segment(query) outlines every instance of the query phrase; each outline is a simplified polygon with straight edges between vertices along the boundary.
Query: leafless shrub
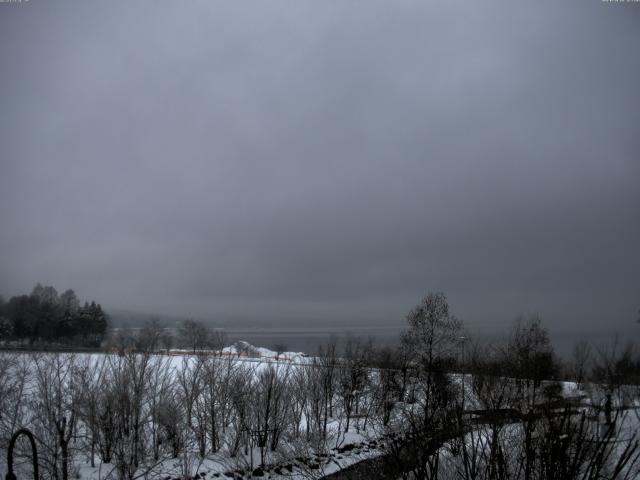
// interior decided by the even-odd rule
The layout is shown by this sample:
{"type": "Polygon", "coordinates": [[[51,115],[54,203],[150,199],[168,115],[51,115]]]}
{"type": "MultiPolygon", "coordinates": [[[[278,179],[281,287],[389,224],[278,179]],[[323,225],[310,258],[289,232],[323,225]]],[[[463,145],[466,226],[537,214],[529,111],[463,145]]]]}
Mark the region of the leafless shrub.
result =
{"type": "Polygon", "coordinates": [[[35,393],[31,398],[31,410],[33,414],[31,425],[39,440],[41,453],[39,457],[43,471],[49,478],[55,479],[68,480],[71,462],[73,461],[75,435],[78,420],[77,413],[82,383],[78,379],[79,375],[76,357],[68,354],[38,354],[32,356],[32,364],[34,371],[34,383],[35,393]]]}

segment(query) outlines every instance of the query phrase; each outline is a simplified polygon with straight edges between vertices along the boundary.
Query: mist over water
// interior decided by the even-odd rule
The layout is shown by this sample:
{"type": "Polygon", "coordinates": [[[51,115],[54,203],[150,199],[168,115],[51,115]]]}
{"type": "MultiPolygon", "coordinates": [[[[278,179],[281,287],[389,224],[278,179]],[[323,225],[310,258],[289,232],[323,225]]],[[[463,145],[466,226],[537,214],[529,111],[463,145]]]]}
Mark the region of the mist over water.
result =
{"type": "MultiPolygon", "coordinates": [[[[339,347],[343,346],[348,338],[352,337],[371,342],[376,347],[399,347],[404,327],[394,326],[362,326],[353,328],[237,328],[224,328],[228,344],[242,339],[254,345],[273,349],[274,345],[282,345],[289,351],[299,351],[312,355],[322,346],[335,339],[339,347]]],[[[574,347],[579,341],[586,341],[592,346],[594,355],[616,348],[621,351],[629,342],[640,340],[640,325],[633,325],[624,330],[615,331],[551,332],[550,339],[556,353],[561,361],[570,361],[574,347]]],[[[481,344],[501,345],[507,340],[511,329],[488,332],[469,332],[469,341],[481,344]]]]}
{"type": "Polygon", "coordinates": [[[399,345],[402,328],[395,327],[372,327],[340,328],[283,328],[261,329],[224,329],[229,344],[239,340],[244,340],[256,346],[263,346],[271,349],[276,345],[283,345],[287,351],[299,351],[312,355],[316,353],[319,347],[335,340],[340,348],[351,337],[366,341],[371,341],[375,347],[394,347],[399,345]]]}

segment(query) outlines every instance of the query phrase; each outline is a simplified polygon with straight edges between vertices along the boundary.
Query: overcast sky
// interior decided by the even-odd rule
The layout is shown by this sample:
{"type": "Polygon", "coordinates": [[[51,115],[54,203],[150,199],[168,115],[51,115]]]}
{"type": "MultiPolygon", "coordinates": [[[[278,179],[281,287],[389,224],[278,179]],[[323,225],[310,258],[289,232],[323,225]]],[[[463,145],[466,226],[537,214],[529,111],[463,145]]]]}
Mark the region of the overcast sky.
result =
{"type": "Polygon", "coordinates": [[[467,1],[341,0],[240,2],[236,1],[32,1],[0,4],[0,292],[6,297],[31,290],[36,282],[74,289],[81,298],[96,299],[106,307],[210,318],[310,323],[399,323],[426,291],[445,291],[455,313],[470,325],[501,324],[522,313],[538,312],[555,330],[634,324],[640,307],[640,4],[589,1],[467,1]]]}

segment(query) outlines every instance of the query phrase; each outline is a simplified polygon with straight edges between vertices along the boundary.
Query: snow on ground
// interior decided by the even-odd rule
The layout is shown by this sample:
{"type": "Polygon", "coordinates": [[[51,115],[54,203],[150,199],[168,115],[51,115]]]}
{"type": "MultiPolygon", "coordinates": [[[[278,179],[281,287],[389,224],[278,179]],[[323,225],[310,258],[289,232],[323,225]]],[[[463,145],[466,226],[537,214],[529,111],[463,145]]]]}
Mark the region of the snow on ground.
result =
{"type": "MultiPolygon", "coordinates": [[[[358,432],[356,418],[348,432],[342,432],[343,425],[338,418],[333,418],[328,425],[331,439],[325,454],[317,454],[308,449],[295,451],[296,445],[289,445],[290,451],[284,452],[269,468],[257,469],[260,462],[260,450],[256,446],[246,454],[242,452],[235,459],[221,454],[209,455],[203,461],[194,453],[189,453],[190,458],[182,457],[178,460],[167,460],[156,466],[146,478],[152,480],[174,480],[183,476],[181,470],[186,462],[190,462],[194,480],[235,479],[259,477],[277,479],[283,478],[298,479],[318,478],[342,469],[362,460],[385,454],[384,449],[379,440],[372,440],[373,432],[358,432]]],[[[257,373],[270,364],[282,365],[296,369],[310,364],[314,359],[301,352],[278,352],[262,347],[258,347],[243,341],[238,341],[218,351],[201,351],[171,350],[160,353],[176,371],[186,362],[194,361],[197,354],[210,355],[236,362],[250,362],[252,371],[257,373]]],[[[75,477],[79,479],[102,480],[115,477],[112,465],[107,464],[91,467],[87,458],[79,456],[75,463],[75,477]]],[[[464,390],[466,409],[480,408],[478,399],[474,397],[472,387],[473,377],[469,374],[451,374],[452,383],[464,390]]],[[[580,388],[576,382],[560,381],[562,397],[587,402],[593,394],[588,386],[580,388]]],[[[640,428],[640,416],[633,410],[627,413],[622,429],[626,432],[623,438],[629,436],[640,428]]],[[[90,363],[105,361],[114,354],[82,353],[75,356],[90,363]]],[[[638,400],[634,397],[631,405],[638,405],[638,400]]],[[[475,434],[487,434],[481,430],[475,434]]]]}
{"type": "MultiPolygon", "coordinates": [[[[327,427],[329,434],[326,453],[317,454],[307,448],[294,445],[285,446],[279,460],[271,458],[271,466],[260,468],[260,449],[255,447],[232,458],[222,453],[206,456],[203,460],[194,452],[183,454],[177,459],[164,460],[143,477],[149,480],[177,480],[184,477],[183,471],[185,463],[189,464],[193,480],[266,478],[277,479],[284,478],[298,480],[323,477],[365,459],[374,457],[385,453],[380,442],[371,439],[373,432],[358,431],[358,419],[354,418],[348,432],[344,432],[344,419],[332,418],[327,427]]],[[[257,374],[271,363],[295,369],[304,367],[312,362],[313,358],[301,352],[276,352],[267,348],[254,346],[244,341],[238,341],[218,351],[198,351],[175,349],[156,353],[165,359],[170,369],[177,372],[187,362],[195,361],[198,355],[210,355],[235,362],[250,363],[250,369],[257,374]]],[[[103,464],[97,460],[95,467],[91,467],[89,458],[81,454],[74,459],[71,469],[72,478],[87,480],[111,480],[118,477],[113,464],[103,464]]],[[[118,357],[113,353],[65,353],[61,355],[72,355],[90,368],[118,357]]],[[[29,391],[35,387],[32,377],[25,390],[29,391]]],[[[0,472],[5,468],[4,462],[0,460],[0,472]]],[[[45,351],[36,355],[55,355],[45,351]]]]}
{"type": "MultiPolygon", "coordinates": [[[[341,447],[334,448],[327,454],[313,454],[307,458],[297,457],[285,458],[268,466],[260,467],[260,450],[256,447],[246,455],[242,454],[235,458],[230,458],[223,455],[209,455],[201,461],[195,452],[189,455],[193,466],[192,474],[194,479],[210,480],[219,479],[247,479],[259,477],[273,479],[291,479],[298,480],[323,477],[361,461],[383,454],[382,445],[375,441],[369,442],[356,432],[349,432],[347,436],[348,442],[341,447]]],[[[75,461],[75,478],[90,480],[105,480],[115,478],[117,474],[112,464],[96,464],[96,467],[91,467],[88,461],[75,461]]],[[[182,476],[181,469],[184,458],[167,460],[159,464],[144,477],[164,480],[179,480],[182,476]]]]}
{"type": "Polygon", "coordinates": [[[220,350],[222,355],[236,355],[241,358],[258,358],[264,361],[269,361],[273,360],[294,363],[307,363],[309,358],[307,354],[300,352],[277,352],[267,348],[254,346],[244,341],[238,341],[231,345],[220,350]]]}

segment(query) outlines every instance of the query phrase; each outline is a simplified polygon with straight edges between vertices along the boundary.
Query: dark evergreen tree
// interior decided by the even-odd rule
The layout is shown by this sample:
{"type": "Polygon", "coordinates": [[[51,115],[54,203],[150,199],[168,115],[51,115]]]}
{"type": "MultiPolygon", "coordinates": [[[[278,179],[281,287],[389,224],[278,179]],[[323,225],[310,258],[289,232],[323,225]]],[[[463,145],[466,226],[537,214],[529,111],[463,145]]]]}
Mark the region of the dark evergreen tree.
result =
{"type": "Polygon", "coordinates": [[[80,303],[74,291],[70,289],[59,295],[54,287],[37,284],[29,295],[14,296],[6,303],[3,299],[0,303],[0,339],[35,342],[78,343],[88,346],[99,346],[104,338],[107,327],[107,316],[99,304],[85,302],[84,306],[80,308],[80,303]]]}

